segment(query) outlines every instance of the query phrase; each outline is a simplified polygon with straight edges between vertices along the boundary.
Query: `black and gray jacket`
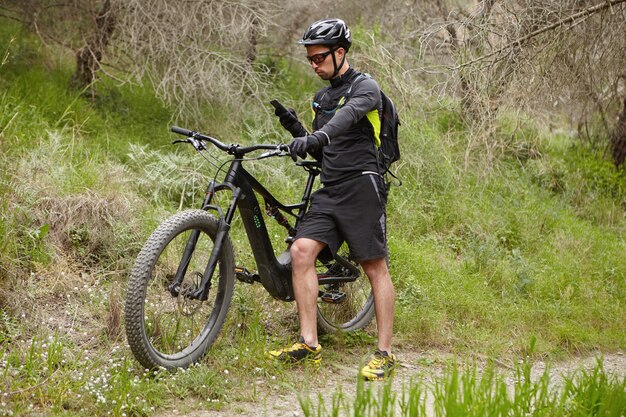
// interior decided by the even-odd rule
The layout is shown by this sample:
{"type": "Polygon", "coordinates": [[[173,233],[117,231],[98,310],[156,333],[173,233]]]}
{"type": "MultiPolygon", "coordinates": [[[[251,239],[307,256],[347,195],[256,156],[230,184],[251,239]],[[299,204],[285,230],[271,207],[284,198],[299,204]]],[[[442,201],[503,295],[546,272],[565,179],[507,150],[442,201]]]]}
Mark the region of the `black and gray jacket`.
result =
{"type": "Polygon", "coordinates": [[[369,77],[360,80],[354,85],[354,81],[362,74],[351,68],[341,76],[330,80],[331,85],[320,90],[315,96],[313,103],[313,135],[326,145],[312,153],[315,158],[322,161],[321,181],[326,185],[335,184],[368,172],[378,172],[377,151],[374,138],[379,136],[380,128],[380,116],[382,108],[380,89],[376,81],[369,77]]]}

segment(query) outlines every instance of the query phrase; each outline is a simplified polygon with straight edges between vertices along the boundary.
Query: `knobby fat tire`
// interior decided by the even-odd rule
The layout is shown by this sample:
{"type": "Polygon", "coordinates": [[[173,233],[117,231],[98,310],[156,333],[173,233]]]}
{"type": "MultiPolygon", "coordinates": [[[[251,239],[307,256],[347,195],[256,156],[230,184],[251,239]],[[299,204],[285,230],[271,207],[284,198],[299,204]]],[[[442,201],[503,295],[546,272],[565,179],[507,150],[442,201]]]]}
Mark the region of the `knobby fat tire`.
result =
{"type": "MultiPolygon", "coordinates": [[[[178,235],[190,230],[199,229],[205,233],[214,241],[218,226],[218,220],[204,210],[187,210],[173,215],[160,225],[147,240],[137,258],[131,273],[127,290],[125,310],[126,332],[128,342],[135,357],[143,366],[149,369],[160,367],[168,369],[185,368],[201,359],[217,337],[224,323],[232,299],[235,279],[235,267],[233,246],[230,238],[225,239],[219,259],[221,264],[214,272],[211,291],[215,291],[223,285],[223,296],[216,298],[217,316],[211,328],[203,328],[198,347],[184,355],[165,355],[155,349],[149,341],[144,324],[144,303],[153,268],[166,247],[178,235]]],[[[205,257],[208,261],[209,254],[205,257]]]]}

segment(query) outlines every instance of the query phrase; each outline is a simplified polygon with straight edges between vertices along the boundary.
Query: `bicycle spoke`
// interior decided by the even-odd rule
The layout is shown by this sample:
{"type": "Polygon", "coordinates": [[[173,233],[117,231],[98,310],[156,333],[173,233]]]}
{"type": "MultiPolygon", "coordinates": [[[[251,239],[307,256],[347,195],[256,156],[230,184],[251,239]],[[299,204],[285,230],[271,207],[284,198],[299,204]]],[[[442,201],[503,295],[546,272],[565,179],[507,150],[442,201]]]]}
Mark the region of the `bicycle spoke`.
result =
{"type": "Polygon", "coordinates": [[[212,246],[212,241],[206,234],[201,233],[194,250],[186,260],[187,266],[183,269],[178,266],[190,235],[191,230],[176,236],[167,246],[159,257],[154,268],[153,277],[147,289],[145,307],[147,311],[153,310],[153,316],[146,314],[148,319],[145,325],[146,332],[153,348],[162,354],[169,355],[176,354],[188,347],[201,335],[205,324],[213,313],[214,299],[210,291],[209,300],[202,302],[189,298],[189,294],[198,289],[202,276],[206,261],[206,254],[211,252],[212,246]],[[174,297],[169,291],[169,287],[175,278],[177,270],[186,270],[178,296],[174,297]]]}

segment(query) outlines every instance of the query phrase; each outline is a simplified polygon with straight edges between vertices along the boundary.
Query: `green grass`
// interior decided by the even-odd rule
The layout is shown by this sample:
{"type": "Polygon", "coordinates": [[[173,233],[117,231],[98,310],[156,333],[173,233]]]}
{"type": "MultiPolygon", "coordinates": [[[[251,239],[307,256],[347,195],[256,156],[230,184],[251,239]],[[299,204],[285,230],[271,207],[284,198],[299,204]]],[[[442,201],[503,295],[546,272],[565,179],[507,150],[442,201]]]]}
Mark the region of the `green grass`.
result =
{"type": "Polygon", "coordinates": [[[554,381],[560,375],[552,376],[547,368],[541,376],[533,377],[531,373],[532,366],[527,362],[515,368],[512,384],[507,383],[506,378],[510,378],[496,371],[493,366],[481,367],[476,366],[462,367],[454,363],[440,376],[429,382],[420,379],[402,383],[400,389],[393,388],[391,379],[381,386],[364,383],[361,379],[356,382],[356,392],[354,396],[345,395],[341,388],[327,400],[320,394],[315,404],[310,397],[300,395],[301,407],[306,417],[352,416],[356,417],[393,416],[415,417],[429,415],[437,417],[445,417],[550,416],[592,416],[615,417],[623,416],[626,411],[626,379],[605,373],[600,360],[591,371],[582,370],[570,375],[563,375],[563,380],[559,382],[554,381]]]}
{"type": "MultiPolygon", "coordinates": [[[[149,415],[179,407],[179,398],[186,398],[184,406],[215,410],[258,399],[262,388],[284,393],[286,384],[322,383],[327,376],[319,375],[311,382],[305,374],[268,364],[262,352],[293,341],[298,331],[294,305],[272,300],[260,287],[238,284],[225,329],[204,362],[187,371],[173,374],[147,373],[134,361],[123,337],[122,299],[128,274],[139,248],[160,221],[181,208],[196,207],[214,169],[187,147],[172,147],[168,126],[175,123],[213,134],[225,142],[285,142],[287,138],[269,107],[246,101],[237,109],[208,104],[203,120],[171,120],[176,109],[169,109],[156,98],[150,85],[120,85],[108,79],[96,83],[93,97],[67,88],[72,70],[71,57],[42,47],[37,40],[9,24],[1,26],[0,70],[0,384],[0,408],[21,416],[42,413],[53,415],[149,415]]],[[[406,349],[439,349],[463,356],[469,353],[512,360],[519,357],[550,359],[623,350],[626,288],[626,173],[615,169],[602,155],[566,135],[545,133],[539,125],[510,116],[502,118],[490,139],[495,142],[491,160],[451,105],[440,109],[414,99],[414,114],[405,109],[402,128],[402,160],[395,166],[404,184],[392,189],[387,212],[392,275],[397,289],[395,343],[406,349]],[[526,341],[535,336],[536,348],[530,353],[526,341]]],[[[265,58],[275,77],[275,91],[267,92],[308,119],[311,93],[319,84],[302,65],[278,58],[265,58]]],[[[282,201],[297,202],[305,175],[286,158],[249,163],[249,168],[282,201]]],[[[323,336],[326,361],[343,363],[375,345],[375,331],[371,328],[354,334],[323,336]]],[[[563,406],[581,404],[596,385],[604,399],[621,386],[598,371],[563,386],[563,406]]],[[[463,410],[462,386],[487,397],[487,388],[462,383],[466,371],[457,369],[439,382],[446,403],[463,410]]],[[[422,397],[430,388],[416,382],[399,393],[365,394],[379,403],[403,402],[406,410],[423,408],[422,397]]],[[[236,219],[231,233],[238,264],[256,269],[240,221],[236,219]]],[[[283,228],[267,221],[276,253],[285,249],[283,228]]],[[[491,375],[484,383],[499,387],[498,377],[491,375]]],[[[485,397],[485,407],[504,398],[485,397]]]]}
{"type": "Polygon", "coordinates": [[[556,354],[588,351],[599,345],[611,350],[623,348],[626,341],[620,326],[624,316],[623,303],[626,286],[626,266],[621,260],[625,243],[623,192],[626,182],[625,174],[611,171],[610,164],[591,152],[587,153],[570,139],[566,148],[561,137],[539,136],[533,129],[519,139],[531,144],[519,148],[538,147],[533,158],[520,159],[517,154],[505,157],[490,168],[492,172],[485,174],[482,168],[459,170],[458,152],[449,142],[464,133],[442,116],[426,126],[409,124],[409,132],[421,132],[405,139],[418,145],[406,152],[399,172],[406,185],[392,190],[388,212],[392,268],[398,290],[398,334],[425,347],[441,346],[461,352],[467,349],[497,355],[507,352],[522,352],[525,341],[534,335],[540,338],[541,351],[556,354]],[[555,192],[552,179],[538,178],[554,170],[553,166],[559,166],[559,186],[555,192]],[[603,181],[598,180],[600,173],[607,173],[603,181]],[[585,163],[577,163],[585,155],[585,163]]]}

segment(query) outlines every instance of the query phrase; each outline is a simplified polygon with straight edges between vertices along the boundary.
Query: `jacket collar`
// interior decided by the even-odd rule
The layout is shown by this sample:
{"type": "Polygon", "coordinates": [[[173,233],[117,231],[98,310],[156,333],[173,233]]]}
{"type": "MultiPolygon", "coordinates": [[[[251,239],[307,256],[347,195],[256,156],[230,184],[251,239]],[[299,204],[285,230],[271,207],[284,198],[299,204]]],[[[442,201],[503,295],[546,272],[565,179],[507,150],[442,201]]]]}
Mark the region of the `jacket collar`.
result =
{"type": "Polygon", "coordinates": [[[356,74],[356,72],[351,66],[345,73],[340,76],[334,78],[330,80],[330,85],[334,88],[338,87],[346,83],[351,81],[356,74]]]}

